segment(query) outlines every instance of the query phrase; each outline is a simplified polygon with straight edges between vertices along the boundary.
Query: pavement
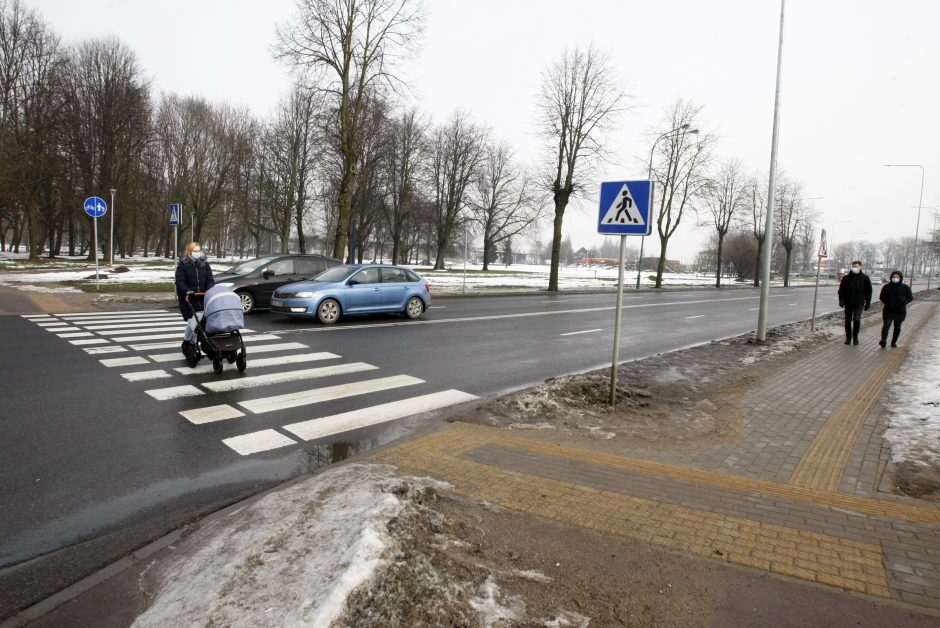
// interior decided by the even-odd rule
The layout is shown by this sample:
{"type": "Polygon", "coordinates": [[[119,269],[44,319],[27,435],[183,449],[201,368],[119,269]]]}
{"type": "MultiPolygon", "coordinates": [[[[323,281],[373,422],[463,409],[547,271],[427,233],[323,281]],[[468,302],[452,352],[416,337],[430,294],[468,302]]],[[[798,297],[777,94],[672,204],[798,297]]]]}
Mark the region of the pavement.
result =
{"type": "MultiPolygon", "coordinates": [[[[938,328],[940,299],[930,294],[911,310],[898,349],[883,350],[877,346],[880,320],[866,319],[858,346],[844,346],[840,339],[790,360],[770,378],[742,394],[737,403],[743,417],[742,437],[734,443],[710,446],[692,453],[647,452],[624,456],[576,445],[549,443],[510,430],[458,422],[394,443],[355,461],[393,464],[403,473],[428,476],[449,482],[456,493],[569,526],[623,537],[657,547],[765,573],[786,583],[807,583],[858,599],[860,604],[877,603],[909,621],[916,616],[920,625],[940,625],[940,507],[935,503],[893,494],[888,448],[881,438],[885,419],[883,399],[890,376],[903,364],[918,335],[938,328]]],[[[182,531],[4,622],[2,627],[27,625],[128,625],[145,606],[134,584],[155,553],[190,532],[182,531]]]]}

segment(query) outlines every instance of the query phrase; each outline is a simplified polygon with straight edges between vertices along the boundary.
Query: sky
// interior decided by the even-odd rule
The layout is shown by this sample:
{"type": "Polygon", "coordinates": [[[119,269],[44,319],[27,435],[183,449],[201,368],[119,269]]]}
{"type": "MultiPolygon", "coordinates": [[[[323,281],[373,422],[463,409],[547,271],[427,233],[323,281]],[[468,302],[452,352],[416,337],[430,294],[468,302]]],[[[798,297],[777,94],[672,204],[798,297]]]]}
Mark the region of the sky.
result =
{"type": "MultiPolygon", "coordinates": [[[[717,158],[742,160],[749,171],[769,170],[780,7],[780,0],[695,0],[617,1],[427,0],[428,17],[420,48],[402,69],[412,90],[407,99],[439,122],[461,108],[515,147],[520,162],[535,168],[544,156],[535,116],[541,72],[567,48],[592,44],[608,52],[632,106],[607,139],[608,162],[591,174],[595,181],[645,179],[651,137],[663,130],[664,111],[680,97],[703,106],[701,130],[718,134],[717,158]]],[[[920,168],[884,168],[885,163],[921,164],[925,173],[919,234],[922,239],[932,229],[940,199],[940,134],[931,114],[940,110],[940,39],[935,32],[940,20],[940,3],[935,0],[788,0],[785,10],[778,162],[787,175],[801,182],[829,235],[830,247],[851,239],[877,240],[915,235],[921,179],[920,168]]],[[[290,85],[289,73],[271,54],[276,27],[295,15],[295,0],[80,0],[23,0],[38,11],[67,42],[113,33],[135,50],[155,89],[246,106],[260,117],[269,114],[290,85]]],[[[564,229],[576,246],[597,245],[597,189],[592,189],[567,208],[564,229]]],[[[668,247],[668,258],[692,262],[709,230],[687,215],[668,247]]],[[[659,250],[655,235],[645,243],[649,255],[659,250]]]]}

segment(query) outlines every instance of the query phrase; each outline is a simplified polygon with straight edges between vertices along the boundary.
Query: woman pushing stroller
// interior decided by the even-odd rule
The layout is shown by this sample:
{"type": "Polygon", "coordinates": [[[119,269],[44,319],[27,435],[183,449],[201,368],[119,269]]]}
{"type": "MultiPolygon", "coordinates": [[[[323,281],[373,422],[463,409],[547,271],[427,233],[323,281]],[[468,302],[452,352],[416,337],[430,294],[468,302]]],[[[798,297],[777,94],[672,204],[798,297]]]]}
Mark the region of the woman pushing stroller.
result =
{"type": "Polygon", "coordinates": [[[215,284],[211,268],[198,242],[191,242],[186,247],[185,253],[176,267],[175,280],[180,311],[184,319],[188,322],[193,316],[193,311],[203,311],[203,299],[202,294],[214,286],[215,284]],[[187,295],[192,306],[187,303],[187,295]]]}

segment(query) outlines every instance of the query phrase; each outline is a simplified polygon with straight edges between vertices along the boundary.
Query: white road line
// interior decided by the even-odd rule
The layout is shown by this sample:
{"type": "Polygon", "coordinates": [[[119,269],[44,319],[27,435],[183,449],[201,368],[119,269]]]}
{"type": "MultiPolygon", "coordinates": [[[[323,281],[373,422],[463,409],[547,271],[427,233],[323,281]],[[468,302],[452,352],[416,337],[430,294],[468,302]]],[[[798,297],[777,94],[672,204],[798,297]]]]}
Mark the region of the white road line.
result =
{"type": "Polygon", "coordinates": [[[298,381],[373,370],[378,370],[376,366],[360,362],[332,366],[281,372],[255,376],[243,377],[234,379],[206,382],[201,385],[212,392],[223,392],[250,388],[293,381],[298,381]]]}
{"type": "Polygon", "coordinates": [[[185,326],[187,322],[180,320],[178,316],[173,318],[159,319],[155,320],[151,323],[144,324],[139,322],[131,323],[126,323],[86,325],[82,325],[83,329],[96,331],[105,330],[136,329],[146,329],[160,325],[167,326],[171,324],[175,324],[181,326],[185,326]]]}
{"type": "Polygon", "coordinates": [[[160,334],[124,337],[119,336],[115,338],[115,341],[120,342],[128,342],[145,341],[162,340],[177,339],[177,347],[182,340],[182,334],[178,330],[176,333],[168,334],[160,334]]]}
{"type": "Polygon", "coordinates": [[[310,440],[386,422],[413,415],[436,410],[460,403],[476,400],[476,396],[452,389],[440,392],[374,406],[326,417],[309,420],[284,426],[284,429],[304,440],[310,440]]]}
{"type": "Polygon", "coordinates": [[[544,300],[546,301],[542,301],[542,303],[548,303],[552,304],[559,303],[567,303],[570,301],[568,300],[544,300]]]}
{"type": "Polygon", "coordinates": [[[146,393],[157,400],[166,400],[189,396],[196,396],[205,394],[202,390],[190,385],[171,387],[167,388],[147,390],[146,393]]]}
{"type": "Polygon", "coordinates": [[[175,342],[168,342],[130,345],[131,349],[138,351],[144,351],[160,349],[177,348],[181,347],[182,337],[181,337],[175,342]]]}
{"type": "Polygon", "coordinates": [[[145,333],[176,332],[181,333],[186,324],[179,324],[177,325],[167,325],[158,327],[144,328],[129,330],[116,330],[104,332],[97,332],[103,336],[113,338],[118,338],[122,336],[126,336],[145,333]]]}
{"type": "MultiPolygon", "coordinates": [[[[283,351],[310,348],[306,345],[298,342],[291,342],[287,343],[284,343],[254,346],[252,348],[251,355],[258,353],[283,351]]],[[[251,340],[258,340],[262,336],[254,336],[251,340]]],[[[278,339],[276,337],[271,339],[278,339]]]]}
{"type": "MultiPolygon", "coordinates": [[[[295,364],[313,361],[339,358],[340,356],[331,353],[323,352],[319,353],[280,356],[269,358],[253,359],[249,359],[248,366],[252,368],[271,366],[295,364]]],[[[194,368],[186,367],[178,367],[173,369],[182,375],[201,374],[205,374],[213,372],[213,368],[211,364],[206,364],[194,368]]]]}
{"type": "Polygon", "coordinates": [[[90,339],[70,340],[69,342],[74,345],[83,345],[102,344],[106,344],[111,342],[106,339],[95,338],[97,339],[90,339]]]}
{"type": "Polygon", "coordinates": [[[52,322],[38,322],[37,325],[44,328],[57,327],[73,327],[69,323],[60,321],[56,321],[52,322]]]}
{"type": "Polygon", "coordinates": [[[90,332],[71,332],[69,333],[61,333],[55,334],[60,338],[70,338],[91,337],[95,335],[90,332]]]}
{"type": "Polygon", "coordinates": [[[237,405],[257,414],[302,406],[364,394],[424,383],[424,380],[405,375],[389,377],[309,390],[240,402],[237,405]]]}
{"type": "Polygon", "coordinates": [[[289,438],[272,429],[268,429],[239,436],[227,438],[221,441],[236,452],[243,456],[295,444],[296,442],[289,438]]]}
{"type": "Polygon", "coordinates": [[[792,303],[788,304],[788,306],[795,306],[799,304],[796,303],[792,303]]]}
{"type": "Polygon", "coordinates": [[[148,310],[132,310],[116,312],[104,312],[100,311],[94,312],[64,313],[55,314],[60,318],[67,319],[100,316],[117,316],[140,315],[145,315],[164,314],[168,312],[172,312],[172,310],[162,309],[150,309],[148,310]]]}
{"type": "Polygon", "coordinates": [[[149,371],[144,371],[127,373],[123,373],[122,377],[129,381],[133,382],[159,379],[172,378],[171,374],[164,370],[151,370],[149,371]]]}
{"type": "Polygon", "coordinates": [[[109,346],[105,347],[99,347],[85,348],[84,351],[89,354],[93,355],[100,354],[127,352],[127,348],[120,346],[109,346]]]}
{"type": "Polygon", "coordinates": [[[21,315],[21,317],[27,319],[32,320],[37,319],[52,318],[52,315],[48,314],[27,314],[25,315],[21,315]]]}
{"type": "Polygon", "coordinates": [[[426,309],[447,309],[447,307],[445,306],[431,306],[426,309]]]}
{"type": "Polygon", "coordinates": [[[590,329],[592,330],[587,330],[572,332],[565,333],[559,334],[562,336],[568,336],[588,333],[592,333],[602,331],[602,329],[590,329]]]}
{"type": "MultiPolygon", "coordinates": [[[[280,340],[282,337],[274,334],[259,334],[257,335],[243,338],[243,341],[247,344],[264,341],[276,340],[280,340]]],[[[241,334],[242,333],[246,333],[247,330],[242,330],[241,334]]],[[[253,349],[253,351],[257,351],[257,349],[253,349]]]]}
{"type": "Polygon", "coordinates": [[[704,317],[707,315],[693,315],[691,316],[687,316],[684,318],[688,319],[692,319],[704,317]]]}
{"type": "Polygon", "coordinates": [[[759,310],[759,308],[749,308],[749,311],[755,311],[759,310]]]}
{"type": "Polygon", "coordinates": [[[148,360],[142,357],[137,356],[133,357],[128,357],[104,359],[99,360],[100,363],[107,367],[115,367],[148,364],[148,360]]]}
{"type": "Polygon", "coordinates": [[[191,422],[197,425],[245,416],[245,414],[232,406],[225,404],[194,409],[178,413],[191,422]]]}
{"type": "MultiPolygon", "coordinates": [[[[162,354],[151,354],[147,356],[150,360],[159,363],[170,362],[180,360],[180,361],[185,359],[181,350],[175,351],[177,352],[162,354]]],[[[182,343],[173,343],[175,347],[179,348],[182,343]]]]}

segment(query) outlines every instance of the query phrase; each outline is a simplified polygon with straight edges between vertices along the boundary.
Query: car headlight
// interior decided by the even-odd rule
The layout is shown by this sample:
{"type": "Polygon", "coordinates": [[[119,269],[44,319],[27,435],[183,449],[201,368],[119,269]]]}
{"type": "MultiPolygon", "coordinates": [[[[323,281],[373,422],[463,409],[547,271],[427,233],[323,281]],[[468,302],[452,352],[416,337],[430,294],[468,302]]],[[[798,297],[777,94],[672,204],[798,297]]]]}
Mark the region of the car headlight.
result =
{"type": "Polygon", "coordinates": [[[293,295],[296,298],[312,298],[314,295],[314,293],[309,291],[301,291],[303,292],[298,292],[293,295]]]}
{"type": "Polygon", "coordinates": [[[224,282],[222,283],[215,284],[218,286],[229,288],[235,285],[231,282],[224,282]]]}

